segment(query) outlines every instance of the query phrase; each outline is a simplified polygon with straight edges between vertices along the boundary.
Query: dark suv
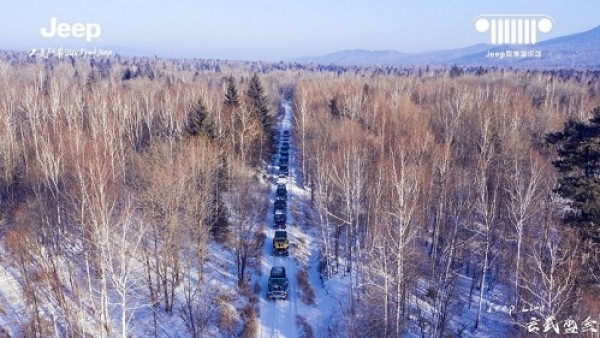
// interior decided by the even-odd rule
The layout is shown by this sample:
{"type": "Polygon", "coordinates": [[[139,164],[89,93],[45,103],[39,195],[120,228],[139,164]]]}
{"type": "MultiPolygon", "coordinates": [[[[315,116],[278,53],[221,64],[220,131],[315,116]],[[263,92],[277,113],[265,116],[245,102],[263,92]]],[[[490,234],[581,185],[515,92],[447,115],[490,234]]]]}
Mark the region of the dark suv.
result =
{"type": "Polygon", "coordinates": [[[285,210],[287,206],[287,202],[284,200],[276,200],[274,203],[274,209],[283,209],[285,210]]]}
{"type": "Polygon", "coordinates": [[[280,166],[279,169],[279,177],[284,177],[289,175],[289,170],[288,166],[280,166]]]}
{"type": "Polygon", "coordinates": [[[286,225],[287,217],[285,213],[283,214],[275,214],[274,217],[274,222],[275,226],[273,226],[277,229],[285,229],[286,227],[286,225]]]}
{"type": "Polygon", "coordinates": [[[281,299],[286,300],[287,298],[288,280],[286,276],[286,272],[284,267],[280,266],[276,266],[271,268],[270,276],[268,282],[267,299],[281,299]]]}

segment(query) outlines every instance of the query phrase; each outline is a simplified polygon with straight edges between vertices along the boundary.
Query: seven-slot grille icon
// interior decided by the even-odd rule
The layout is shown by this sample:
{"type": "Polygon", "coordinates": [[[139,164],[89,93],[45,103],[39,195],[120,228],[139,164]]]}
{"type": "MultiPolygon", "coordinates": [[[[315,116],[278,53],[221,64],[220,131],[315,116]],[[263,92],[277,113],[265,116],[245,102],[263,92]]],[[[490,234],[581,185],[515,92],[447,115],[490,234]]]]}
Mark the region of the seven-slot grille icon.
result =
{"type": "Polygon", "coordinates": [[[495,45],[508,44],[527,45],[531,45],[537,42],[538,31],[542,33],[547,33],[554,27],[554,20],[550,16],[538,14],[524,14],[520,15],[508,14],[486,14],[475,17],[475,27],[478,32],[483,33],[490,31],[491,43],[495,45]]]}

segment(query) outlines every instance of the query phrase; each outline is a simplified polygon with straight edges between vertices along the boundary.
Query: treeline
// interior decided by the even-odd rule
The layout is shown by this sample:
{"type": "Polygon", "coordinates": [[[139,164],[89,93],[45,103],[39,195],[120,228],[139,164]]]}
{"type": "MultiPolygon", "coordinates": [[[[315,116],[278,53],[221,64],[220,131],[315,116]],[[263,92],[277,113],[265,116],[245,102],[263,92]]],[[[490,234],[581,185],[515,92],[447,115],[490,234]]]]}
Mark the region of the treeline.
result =
{"type": "Polygon", "coordinates": [[[568,76],[559,72],[486,71],[471,73],[453,69],[436,74],[421,72],[402,77],[375,75],[368,77],[350,74],[333,77],[305,76],[295,87],[295,137],[301,153],[301,165],[316,213],[314,223],[322,238],[323,274],[329,277],[341,273],[351,278],[343,336],[359,337],[370,336],[396,337],[408,329],[419,332],[425,337],[460,336],[464,330],[486,330],[483,320],[488,309],[488,299],[494,294],[504,295],[502,303],[515,309],[537,309],[528,314],[511,311],[517,331],[526,332],[532,314],[544,323],[546,317],[557,321],[598,315],[600,300],[597,257],[598,243],[584,238],[578,228],[565,225],[563,217],[570,204],[556,193],[558,175],[552,163],[557,157],[556,149],[547,142],[548,133],[560,130],[567,119],[586,120],[593,107],[600,106],[599,81],[593,73],[568,76]],[[460,315],[468,308],[475,314],[469,323],[460,315]]]}
{"type": "MultiPolygon", "coordinates": [[[[23,313],[18,313],[17,331],[29,337],[67,336],[72,337],[129,335],[140,330],[160,336],[162,317],[182,317],[191,336],[199,337],[222,316],[234,317],[222,330],[237,334],[251,318],[212,309],[220,296],[209,291],[204,275],[210,244],[219,243],[239,257],[233,264],[241,294],[247,288],[245,274],[255,255],[256,232],[245,228],[259,223],[261,206],[266,204],[253,168],[271,155],[271,130],[279,94],[272,80],[243,69],[231,75],[214,68],[165,60],[108,59],[104,60],[41,60],[12,58],[0,61],[0,186],[3,244],[7,257],[6,268],[22,287],[23,313]],[[152,311],[154,327],[139,327],[134,318],[139,311],[146,312],[152,311]]],[[[255,309],[251,306],[246,313],[255,316],[255,309]]]]}

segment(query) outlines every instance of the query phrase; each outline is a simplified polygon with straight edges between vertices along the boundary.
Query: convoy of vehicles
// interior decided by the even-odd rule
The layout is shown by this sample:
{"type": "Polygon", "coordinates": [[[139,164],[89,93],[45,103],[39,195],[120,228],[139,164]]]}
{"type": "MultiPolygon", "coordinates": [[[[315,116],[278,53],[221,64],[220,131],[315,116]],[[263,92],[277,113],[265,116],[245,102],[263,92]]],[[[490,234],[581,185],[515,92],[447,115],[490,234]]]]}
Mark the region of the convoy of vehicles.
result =
{"type": "MultiPolygon", "coordinates": [[[[277,186],[273,208],[274,225],[275,231],[273,239],[273,256],[289,256],[289,240],[287,231],[281,229],[286,229],[287,215],[287,190],[286,186],[289,173],[289,156],[290,144],[289,142],[290,134],[289,130],[284,130],[280,139],[277,135],[273,136],[273,143],[276,148],[281,139],[281,144],[278,155],[280,162],[276,162],[277,156],[274,156],[274,162],[278,163],[277,180],[277,186]]],[[[268,281],[267,298],[271,300],[280,299],[286,300],[288,295],[288,280],[283,266],[273,266],[268,281]]]]}

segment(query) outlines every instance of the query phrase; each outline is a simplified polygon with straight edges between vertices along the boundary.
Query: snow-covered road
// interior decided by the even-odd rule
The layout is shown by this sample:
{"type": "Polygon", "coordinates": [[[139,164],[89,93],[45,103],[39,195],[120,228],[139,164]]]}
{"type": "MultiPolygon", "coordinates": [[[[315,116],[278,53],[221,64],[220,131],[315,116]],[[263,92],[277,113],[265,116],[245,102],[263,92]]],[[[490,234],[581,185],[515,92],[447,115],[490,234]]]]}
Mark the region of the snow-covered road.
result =
{"type": "MultiPolygon", "coordinates": [[[[293,255],[294,239],[293,232],[288,230],[295,225],[291,211],[291,200],[292,188],[296,183],[294,174],[297,167],[294,162],[293,145],[290,150],[289,163],[290,172],[287,184],[288,189],[287,212],[287,221],[288,237],[290,241],[290,255],[286,257],[274,257],[272,251],[272,242],[274,234],[273,203],[275,199],[277,184],[277,174],[273,175],[272,186],[269,192],[269,207],[267,219],[267,235],[263,246],[262,275],[262,291],[260,299],[260,322],[259,337],[298,337],[297,318],[299,298],[297,278],[297,265],[293,255]],[[274,266],[284,266],[289,280],[288,299],[272,301],[267,299],[267,286],[270,269],[274,266]]],[[[292,130],[292,110],[290,101],[283,101],[283,106],[285,110],[285,115],[278,125],[279,133],[285,130],[292,130]]],[[[269,172],[276,173],[276,159],[276,155],[269,172]]],[[[293,140],[290,136],[290,144],[293,144],[293,140]]]]}

